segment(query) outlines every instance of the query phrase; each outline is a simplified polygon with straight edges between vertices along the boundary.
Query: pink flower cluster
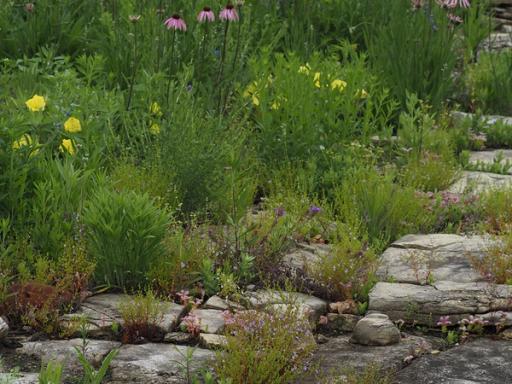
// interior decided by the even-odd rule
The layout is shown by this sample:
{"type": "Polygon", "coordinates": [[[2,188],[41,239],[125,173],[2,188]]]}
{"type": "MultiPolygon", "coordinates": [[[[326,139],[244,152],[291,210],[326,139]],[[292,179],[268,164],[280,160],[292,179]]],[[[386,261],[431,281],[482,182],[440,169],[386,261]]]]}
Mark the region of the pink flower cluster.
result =
{"type": "Polygon", "coordinates": [[[187,306],[189,305],[193,308],[195,308],[202,304],[202,299],[198,298],[194,298],[194,297],[189,295],[189,291],[187,290],[181,290],[180,292],[176,293],[176,295],[179,299],[180,304],[187,306]]]}
{"type": "MultiPolygon", "coordinates": [[[[187,31],[187,27],[186,23],[182,17],[178,14],[174,14],[169,18],[164,21],[164,25],[169,29],[176,30],[184,32],[187,31]]],[[[234,22],[239,21],[239,16],[235,6],[229,3],[219,12],[219,18],[221,21],[230,22],[228,21],[234,22]]],[[[197,16],[197,21],[200,23],[210,23],[215,21],[215,15],[210,7],[204,7],[197,16]]]]}
{"type": "Polygon", "coordinates": [[[193,334],[191,335],[198,336],[200,333],[200,326],[201,322],[199,317],[192,313],[190,313],[182,319],[182,325],[188,333],[193,334]]]}
{"type": "Polygon", "coordinates": [[[469,8],[470,6],[470,1],[468,0],[438,0],[439,3],[444,6],[448,8],[454,8],[458,7],[465,8],[469,8]]]}

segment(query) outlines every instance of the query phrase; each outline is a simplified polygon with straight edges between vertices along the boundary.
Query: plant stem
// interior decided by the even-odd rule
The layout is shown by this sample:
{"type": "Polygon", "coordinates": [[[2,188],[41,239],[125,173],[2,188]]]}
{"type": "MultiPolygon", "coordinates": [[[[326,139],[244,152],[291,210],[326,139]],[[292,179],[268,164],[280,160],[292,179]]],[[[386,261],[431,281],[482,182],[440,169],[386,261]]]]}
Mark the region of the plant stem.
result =
{"type": "Polygon", "coordinates": [[[167,104],[169,104],[170,93],[172,74],[173,74],[174,60],[175,46],[176,34],[176,30],[173,30],[172,40],[171,45],[171,49],[169,66],[169,70],[167,88],[167,92],[166,96],[167,104]]]}
{"type": "Polygon", "coordinates": [[[241,35],[242,17],[242,8],[239,4],[238,8],[239,16],[240,17],[238,25],[237,36],[237,40],[234,57],[232,67],[232,71],[236,70],[235,69],[236,63],[237,62],[240,48],[241,35]]]}
{"type": "Polygon", "coordinates": [[[205,65],[205,57],[207,42],[208,42],[209,32],[208,23],[205,23],[205,30],[203,44],[201,51],[199,69],[200,67],[201,73],[205,65]]]}
{"type": "Polygon", "coordinates": [[[227,37],[229,28],[229,20],[226,20],[226,21],[223,40],[223,46],[221,54],[220,66],[219,71],[217,82],[219,89],[218,107],[216,108],[220,111],[222,96],[222,89],[221,84],[223,76],[224,63],[226,54],[227,41],[227,37]]]}
{"type": "Polygon", "coordinates": [[[137,57],[137,34],[138,36],[136,24],[135,22],[134,27],[134,33],[133,54],[133,60],[132,75],[130,81],[129,88],[129,92],[126,106],[126,110],[129,111],[133,94],[133,89],[137,70],[139,61],[140,61],[137,57]]]}

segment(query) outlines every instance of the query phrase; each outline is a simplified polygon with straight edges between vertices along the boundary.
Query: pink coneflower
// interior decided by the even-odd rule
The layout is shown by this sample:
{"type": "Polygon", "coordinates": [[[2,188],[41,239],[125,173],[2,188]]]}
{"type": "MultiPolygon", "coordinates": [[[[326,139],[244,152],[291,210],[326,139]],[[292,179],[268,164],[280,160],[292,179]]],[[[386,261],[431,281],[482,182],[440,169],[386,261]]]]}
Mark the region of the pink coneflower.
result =
{"type": "Polygon", "coordinates": [[[448,19],[454,24],[459,24],[463,23],[463,19],[459,16],[455,15],[451,13],[448,14],[448,19]]]}
{"type": "Polygon", "coordinates": [[[198,22],[203,23],[208,22],[212,22],[215,20],[215,16],[213,12],[210,7],[204,7],[202,11],[200,11],[197,17],[198,22]]]}
{"type": "Polygon", "coordinates": [[[443,0],[443,3],[446,7],[450,8],[454,8],[458,6],[464,8],[469,8],[470,6],[470,1],[468,0],[443,0]]]}
{"type": "Polygon", "coordinates": [[[220,13],[219,16],[220,20],[225,21],[237,21],[239,20],[239,16],[235,8],[232,4],[228,4],[220,13]]]}
{"type": "Polygon", "coordinates": [[[165,20],[164,24],[168,29],[172,29],[177,30],[184,31],[188,30],[185,22],[178,14],[175,14],[166,20],[165,20]]]}

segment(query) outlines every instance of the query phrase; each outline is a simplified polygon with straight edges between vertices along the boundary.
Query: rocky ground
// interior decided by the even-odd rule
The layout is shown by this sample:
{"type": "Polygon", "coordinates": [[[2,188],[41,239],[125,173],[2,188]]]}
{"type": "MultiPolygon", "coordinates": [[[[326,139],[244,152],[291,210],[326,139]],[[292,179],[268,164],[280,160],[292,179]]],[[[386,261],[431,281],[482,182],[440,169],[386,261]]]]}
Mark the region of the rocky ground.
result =
{"type": "MultiPolygon", "coordinates": [[[[111,349],[120,349],[111,365],[108,383],[185,383],[185,372],[207,367],[215,352],[223,345],[224,309],[234,308],[240,311],[250,308],[281,308],[293,302],[301,307],[313,323],[317,323],[321,316],[325,319],[316,336],[318,347],[315,358],[322,372],[333,378],[342,377],[347,369],[362,370],[373,365],[395,372],[396,383],[444,383],[449,384],[512,383],[512,332],[506,329],[512,326],[512,286],[491,284],[474,268],[472,260],[479,260],[496,242],[488,235],[463,236],[451,234],[410,234],[396,241],[382,254],[377,274],[379,281],[371,291],[367,315],[362,319],[350,305],[334,305],[316,297],[297,292],[282,293],[268,290],[249,290],[241,303],[228,303],[215,295],[193,313],[202,320],[199,341],[188,364],[186,357],[192,337],[181,330],[180,323],[186,311],[184,306],[165,302],[163,314],[156,328],[154,341],[141,340],[139,344],[121,344],[116,333],[117,326],[122,324],[119,305],[127,296],[112,294],[102,294],[88,298],[78,312],[63,316],[62,324],[71,330],[78,315],[88,318],[87,329],[86,355],[97,367],[111,349]],[[485,325],[484,336],[469,335],[465,342],[448,347],[437,324],[445,315],[453,325],[464,319],[485,325]]],[[[63,362],[68,380],[81,370],[74,347],[85,348],[78,332],[70,332],[71,338],[64,340],[50,340],[9,333],[7,324],[0,318],[0,339],[11,348],[0,349],[7,368],[17,366],[22,370],[15,382],[21,384],[38,383],[37,372],[41,363],[53,359],[63,362]]],[[[451,192],[461,192],[471,186],[475,193],[512,184],[512,175],[473,171],[465,172],[451,188],[451,192]]],[[[284,258],[289,269],[306,271],[308,263],[315,263],[330,250],[328,246],[302,244],[284,258]]],[[[490,164],[512,158],[512,151],[487,151],[471,153],[470,162],[490,164]]],[[[7,376],[0,373],[0,381],[7,376]]]]}

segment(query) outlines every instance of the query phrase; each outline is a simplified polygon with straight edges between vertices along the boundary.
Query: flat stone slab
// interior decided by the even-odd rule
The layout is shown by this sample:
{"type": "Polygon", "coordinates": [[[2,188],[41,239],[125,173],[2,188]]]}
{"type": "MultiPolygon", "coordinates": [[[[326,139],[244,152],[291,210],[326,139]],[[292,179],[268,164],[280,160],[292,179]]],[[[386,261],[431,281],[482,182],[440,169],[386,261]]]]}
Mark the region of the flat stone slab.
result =
{"type": "MultiPolygon", "coordinates": [[[[223,311],[219,310],[209,309],[196,309],[192,311],[191,310],[191,314],[197,316],[200,320],[200,329],[202,333],[215,334],[222,333],[225,323],[223,315],[222,316],[223,311]]],[[[184,325],[182,322],[182,328],[184,325]]]]}
{"type": "Polygon", "coordinates": [[[256,308],[262,309],[276,305],[289,304],[295,304],[301,308],[309,309],[311,311],[318,317],[326,313],[328,304],[325,300],[312,296],[297,292],[284,292],[273,290],[259,290],[259,291],[248,293],[247,298],[251,305],[256,308]]]}
{"type": "Polygon", "coordinates": [[[508,188],[512,187],[512,175],[504,175],[486,172],[470,171],[464,171],[461,178],[452,185],[448,190],[450,193],[458,193],[460,194],[469,191],[478,194],[487,192],[498,189],[508,188]]]}
{"type": "Polygon", "coordinates": [[[244,308],[243,306],[238,303],[225,299],[222,298],[218,296],[214,295],[215,296],[210,297],[202,307],[202,309],[210,309],[223,310],[221,311],[232,309],[239,310],[243,310],[244,308]]]}
{"type": "MultiPolygon", "coordinates": [[[[120,307],[122,304],[130,301],[132,297],[122,294],[101,294],[89,298],[84,302],[79,310],[75,313],[64,315],[62,319],[68,324],[68,329],[72,328],[80,317],[84,316],[87,321],[87,327],[88,337],[95,338],[104,338],[112,335],[115,325],[122,325],[123,321],[121,316],[120,307]]],[[[161,333],[164,334],[170,332],[177,326],[179,317],[184,313],[184,306],[169,302],[158,302],[162,309],[162,316],[158,324],[161,333]]]]}
{"type": "Polygon", "coordinates": [[[478,48],[478,53],[479,55],[482,51],[487,52],[498,52],[503,50],[507,50],[512,48],[512,37],[510,33],[502,32],[495,32],[481,42],[478,48]]]}
{"type": "MultiPolygon", "coordinates": [[[[119,353],[113,361],[111,365],[111,383],[149,383],[153,384],[186,383],[185,364],[187,353],[192,350],[191,347],[166,344],[158,344],[150,343],[141,345],[125,345],[120,349],[119,353]]],[[[190,364],[190,368],[191,372],[196,372],[200,369],[207,368],[211,359],[215,356],[215,352],[195,347],[190,364]]]]}
{"type": "MultiPolygon", "coordinates": [[[[401,368],[405,365],[404,359],[412,354],[419,355],[425,353],[429,353],[432,349],[432,344],[424,338],[413,336],[408,336],[402,339],[399,344],[387,346],[364,346],[353,344],[349,342],[350,336],[338,336],[340,337],[331,338],[327,343],[319,345],[317,352],[315,354],[315,361],[319,363],[319,371],[326,374],[330,378],[334,380],[344,378],[347,369],[351,369],[357,372],[361,372],[370,366],[378,366],[383,370],[397,370],[401,368]]],[[[312,379],[306,383],[317,383],[316,379],[312,379]]]]}
{"type": "Polygon", "coordinates": [[[512,341],[498,341],[482,338],[453,348],[437,355],[429,355],[413,361],[410,365],[399,372],[396,377],[396,384],[482,384],[512,383],[512,341]]]}
{"type": "MultiPolygon", "coordinates": [[[[506,125],[512,125],[512,117],[495,115],[487,115],[479,117],[482,122],[487,125],[492,125],[498,122],[504,123],[506,125]]],[[[471,119],[478,118],[474,114],[458,111],[454,111],[449,114],[454,120],[459,122],[467,119],[471,119]]]]}
{"type": "Polygon", "coordinates": [[[4,373],[0,373],[0,383],[4,384],[39,384],[39,373],[18,373],[15,375],[4,373]]]}
{"type": "Polygon", "coordinates": [[[479,282],[484,280],[480,273],[474,269],[471,262],[471,258],[481,259],[495,243],[492,239],[480,236],[465,237],[451,234],[433,234],[431,235],[408,235],[396,241],[382,255],[380,265],[377,271],[377,277],[383,281],[391,281],[400,283],[419,284],[425,284],[434,282],[447,281],[462,283],[479,282]]]}
{"type": "MultiPolygon", "coordinates": [[[[82,339],[77,338],[69,340],[55,340],[31,342],[24,343],[21,348],[17,349],[16,353],[27,358],[36,357],[41,360],[42,363],[46,363],[51,360],[61,362],[66,373],[81,371],[81,365],[77,358],[75,347],[81,348],[82,344],[82,339]]],[[[114,349],[120,347],[120,343],[112,341],[94,340],[88,340],[86,351],[86,357],[93,365],[98,366],[107,354],[114,349]]]]}
{"type": "Polygon", "coordinates": [[[289,252],[283,256],[283,262],[288,268],[293,269],[299,269],[303,272],[308,270],[312,266],[320,261],[322,257],[326,256],[330,253],[331,249],[330,245],[320,244],[315,244],[311,245],[307,244],[298,244],[297,248],[289,252]]]}
{"type": "Polygon", "coordinates": [[[419,285],[413,284],[378,282],[369,294],[369,310],[385,313],[393,320],[403,320],[410,321],[414,320],[423,324],[435,325],[440,316],[453,316],[452,322],[463,317],[467,317],[471,314],[484,314],[501,311],[506,312],[512,310],[512,286],[506,285],[496,285],[485,283],[467,283],[439,282],[432,285],[419,285]]]}
{"type": "Polygon", "coordinates": [[[499,150],[479,151],[471,152],[470,154],[469,163],[474,166],[480,167],[480,166],[484,167],[489,166],[495,164],[499,164],[503,167],[503,171],[509,173],[507,174],[512,174],[512,150],[506,149],[508,150],[499,150]],[[504,168],[508,166],[508,170],[504,168]]]}

